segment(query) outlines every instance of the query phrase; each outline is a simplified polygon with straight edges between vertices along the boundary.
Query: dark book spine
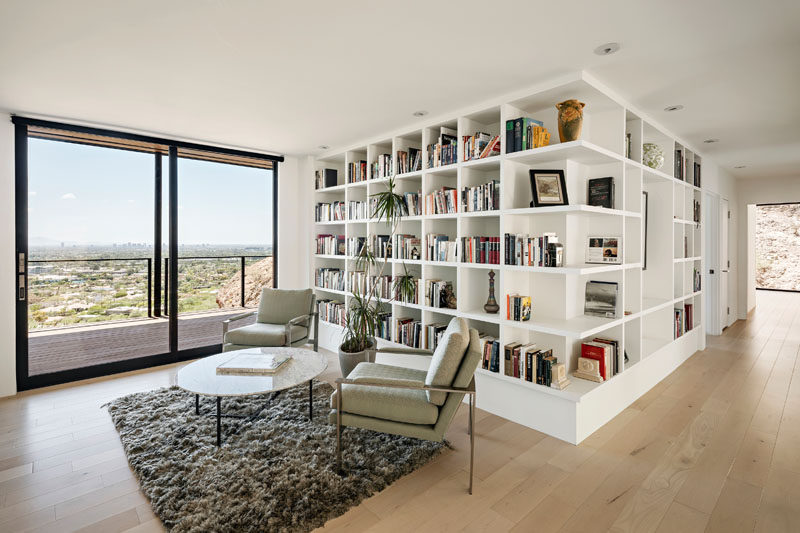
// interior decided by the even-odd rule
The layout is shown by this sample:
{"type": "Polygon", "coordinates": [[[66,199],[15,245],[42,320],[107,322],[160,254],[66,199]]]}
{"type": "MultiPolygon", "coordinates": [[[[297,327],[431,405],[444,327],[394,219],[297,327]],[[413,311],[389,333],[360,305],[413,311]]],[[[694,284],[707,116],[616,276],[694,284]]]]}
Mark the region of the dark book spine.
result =
{"type": "Polygon", "coordinates": [[[523,138],[522,131],[524,119],[523,118],[519,118],[514,120],[514,151],[517,152],[522,150],[522,142],[523,138]]]}
{"type": "Polygon", "coordinates": [[[514,152],[515,142],[515,120],[507,120],[506,123],[506,144],[505,142],[506,149],[506,153],[514,152]]]}

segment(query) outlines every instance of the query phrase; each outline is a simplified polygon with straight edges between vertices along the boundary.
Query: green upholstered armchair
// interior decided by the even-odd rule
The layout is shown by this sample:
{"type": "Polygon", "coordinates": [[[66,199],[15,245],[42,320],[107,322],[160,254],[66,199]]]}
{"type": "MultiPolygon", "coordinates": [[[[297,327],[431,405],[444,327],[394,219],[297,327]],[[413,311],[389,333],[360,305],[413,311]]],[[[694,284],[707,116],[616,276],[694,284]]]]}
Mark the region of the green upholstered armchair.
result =
{"type": "Polygon", "coordinates": [[[331,397],[330,421],[337,425],[337,467],[342,469],[342,425],[440,442],[443,438],[465,394],[469,397],[470,472],[469,493],[472,495],[474,451],[474,426],[475,392],[474,373],[481,359],[478,331],[469,329],[465,319],[452,318],[434,353],[424,350],[397,348],[378,349],[378,352],[414,354],[432,356],[428,372],[424,371],[375,363],[361,362],[347,377],[336,379],[336,390],[331,397]]]}
{"type": "Polygon", "coordinates": [[[235,316],[223,322],[223,352],[253,347],[301,346],[313,342],[315,352],[318,350],[318,314],[315,308],[315,296],[311,289],[293,290],[265,288],[262,292],[258,310],[235,316]],[[256,315],[256,323],[234,329],[230,329],[231,323],[256,315]],[[313,327],[313,337],[309,336],[313,327]]]}

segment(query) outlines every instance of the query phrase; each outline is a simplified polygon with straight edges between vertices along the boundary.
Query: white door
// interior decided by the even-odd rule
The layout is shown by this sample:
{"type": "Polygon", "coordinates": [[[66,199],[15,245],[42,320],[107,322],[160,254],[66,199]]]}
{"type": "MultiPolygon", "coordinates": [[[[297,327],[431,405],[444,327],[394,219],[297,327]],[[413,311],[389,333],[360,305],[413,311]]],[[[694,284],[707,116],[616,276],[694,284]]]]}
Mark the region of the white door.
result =
{"type": "Polygon", "coordinates": [[[705,298],[705,308],[707,312],[706,322],[708,335],[720,335],[722,330],[719,301],[719,294],[720,266],[719,262],[720,252],[720,228],[719,207],[720,199],[718,195],[706,192],[704,196],[704,219],[706,274],[702,288],[705,298]]]}
{"type": "Polygon", "coordinates": [[[719,290],[719,306],[720,330],[728,327],[731,323],[730,310],[728,300],[728,281],[730,262],[728,248],[728,241],[730,216],[729,209],[728,200],[724,199],[720,199],[719,220],[719,265],[720,269],[719,290]]]}

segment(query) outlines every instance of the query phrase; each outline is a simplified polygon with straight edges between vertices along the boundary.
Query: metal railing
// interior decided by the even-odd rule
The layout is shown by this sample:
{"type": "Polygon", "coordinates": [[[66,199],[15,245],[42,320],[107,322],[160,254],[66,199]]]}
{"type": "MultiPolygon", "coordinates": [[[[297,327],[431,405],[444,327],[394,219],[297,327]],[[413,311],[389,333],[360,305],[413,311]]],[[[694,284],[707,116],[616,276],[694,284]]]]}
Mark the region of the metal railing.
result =
{"type": "MultiPolygon", "coordinates": [[[[153,318],[153,257],[131,257],[129,258],[80,258],[58,259],[32,259],[27,262],[31,264],[70,263],[128,262],[135,262],[142,261],[146,263],[147,269],[146,281],[147,289],[147,316],[153,318]]],[[[247,263],[247,259],[267,259],[272,255],[226,255],[224,256],[179,256],[177,261],[186,260],[208,260],[237,259],[239,263],[240,285],[240,307],[246,307],[246,283],[245,285],[247,263]]],[[[169,278],[170,258],[163,258],[163,312],[159,313],[156,309],[156,315],[169,315],[169,278]]],[[[35,276],[33,272],[29,272],[29,277],[35,276]]]]}

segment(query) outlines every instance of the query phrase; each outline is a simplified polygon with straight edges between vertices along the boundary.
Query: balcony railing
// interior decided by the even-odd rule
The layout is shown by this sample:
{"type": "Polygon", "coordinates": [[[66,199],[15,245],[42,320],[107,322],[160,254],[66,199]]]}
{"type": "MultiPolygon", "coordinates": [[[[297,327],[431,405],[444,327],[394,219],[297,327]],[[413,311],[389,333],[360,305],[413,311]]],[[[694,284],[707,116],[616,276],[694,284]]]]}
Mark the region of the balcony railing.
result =
{"type": "MultiPolygon", "coordinates": [[[[42,272],[33,265],[72,263],[70,264],[124,263],[144,263],[146,267],[145,289],[147,317],[169,315],[169,277],[170,259],[165,257],[162,279],[163,293],[163,312],[159,309],[154,309],[154,296],[153,257],[106,258],[98,258],[39,259],[29,260],[31,267],[29,273],[29,304],[33,304],[37,297],[37,293],[43,292],[49,281],[56,283],[67,280],[69,290],[74,290],[83,300],[78,305],[87,310],[93,307],[103,307],[107,313],[115,308],[105,308],[110,303],[117,303],[118,296],[97,300],[96,289],[104,289],[106,293],[116,289],[116,295],[124,289],[113,287],[115,277],[123,273],[119,270],[102,270],[96,267],[86,271],[64,270],[42,272]],[[106,283],[100,287],[91,287],[92,281],[106,283]],[[95,293],[94,304],[89,303],[95,293]]],[[[198,283],[219,285],[217,289],[230,280],[238,273],[240,298],[238,302],[241,307],[246,307],[246,273],[248,260],[260,260],[272,257],[271,255],[226,255],[222,256],[179,256],[179,277],[181,274],[180,261],[228,261],[236,265],[230,271],[217,269],[216,275],[200,280],[183,277],[179,284],[192,285],[198,283]]],[[[142,282],[140,273],[125,272],[127,287],[134,286],[142,282]]],[[[130,313],[138,308],[117,306],[117,308],[130,313]]],[[[67,312],[70,304],[65,301],[59,308],[67,312]]],[[[55,325],[84,325],[96,321],[92,320],[88,322],[55,325]]],[[[113,318],[102,322],[114,322],[122,320],[113,318]]],[[[212,311],[208,309],[192,309],[192,311],[212,311]]],[[[178,298],[185,297],[185,293],[181,293],[178,298]]],[[[37,308],[34,312],[42,310],[37,308]]]]}

